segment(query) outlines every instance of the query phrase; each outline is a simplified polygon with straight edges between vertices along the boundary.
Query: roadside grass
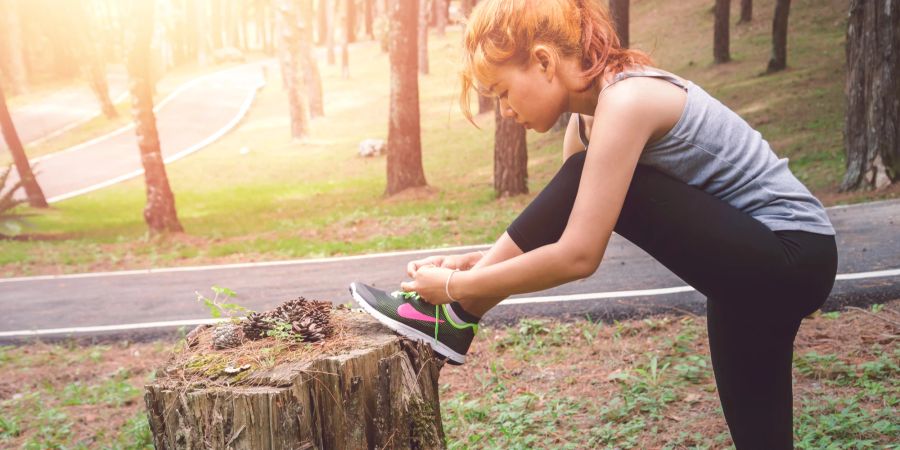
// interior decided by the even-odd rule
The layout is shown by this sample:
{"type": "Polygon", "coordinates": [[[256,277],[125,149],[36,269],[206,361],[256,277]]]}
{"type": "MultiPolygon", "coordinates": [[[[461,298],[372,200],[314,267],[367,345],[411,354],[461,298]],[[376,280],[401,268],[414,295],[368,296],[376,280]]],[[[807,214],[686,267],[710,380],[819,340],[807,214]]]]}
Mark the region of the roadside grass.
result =
{"type": "MultiPolygon", "coordinates": [[[[444,38],[433,36],[429,41],[431,74],[420,78],[423,165],[429,186],[384,199],[385,157],[364,159],[356,155],[358,142],[367,138],[386,138],[389,91],[389,62],[374,41],[351,46],[351,79],[341,79],[339,66],[321,65],[327,115],[312,122],[310,139],[296,143],[289,138],[286,100],[277,73],[271,73],[267,84],[238,128],[203,150],[168,166],[168,174],[185,234],[150,237],[141,215],[145,200],[143,177],[58,203],[34,219],[31,234],[22,240],[0,240],[0,277],[330,256],[493,242],[513,219],[548,182],[561,163],[561,133],[529,134],[529,195],[494,200],[493,188],[492,116],[479,117],[482,131],[470,126],[458,113],[457,46],[461,30],[452,27],[444,38]]],[[[900,187],[881,192],[837,194],[844,163],[842,150],[844,57],[843,44],[848,0],[797,0],[791,10],[788,71],[761,77],[770,52],[770,29],[774,0],[758,0],[753,23],[733,27],[732,46],[734,62],[714,67],[711,54],[712,18],[708,2],[649,0],[635,3],[632,27],[633,46],[649,51],[658,65],[690,79],[734,109],[762,132],[778,154],[790,158],[791,169],[828,205],[898,196],[900,187]]]]}
{"type": "MultiPolygon", "coordinates": [[[[605,323],[582,319],[565,322],[535,318],[523,319],[513,326],[483,326],[464,366],[445,366],[441,375],[442,414],[449,449],[611,448],[720,449],[732,446],[720,407],[708,355],[704,317],[689,316],[658,316],[644,319],[605,323]]],[[[154,371],[171,355],[172,341],[78,346],[73,343],[0,346],[0,447],[30,449],[153,449],[142,398],[142,386],[154,380],[154,371]]],[[[794,347],[794,419],[796,449],[898,448],[900,425],[895,419],[900,400],[900,349],[897,345],[900,299],[865,310],[857,309],[814,315],[804,321],[794,347]]]]}
{"type": "MultiPolygon", "coordinates": [[[[538,319],[522,319],[517,326],[486,330],[477,340],[467,366],[446,368],[441,379],[442,412],[450,449],[612,448],[714,449],[733,448],[717,396],[706,340],[705,318],[668,316],[606,324],[580,320],[568,324],[538,319]]],[[[900,396],[900,348],[897,343],[900,301],[893,301],[885,309],[857,310],[806,319],[795,344],[794,369],[794,428],[796,449],[898,448],[900,425],[896,420],[900,396]]]]}

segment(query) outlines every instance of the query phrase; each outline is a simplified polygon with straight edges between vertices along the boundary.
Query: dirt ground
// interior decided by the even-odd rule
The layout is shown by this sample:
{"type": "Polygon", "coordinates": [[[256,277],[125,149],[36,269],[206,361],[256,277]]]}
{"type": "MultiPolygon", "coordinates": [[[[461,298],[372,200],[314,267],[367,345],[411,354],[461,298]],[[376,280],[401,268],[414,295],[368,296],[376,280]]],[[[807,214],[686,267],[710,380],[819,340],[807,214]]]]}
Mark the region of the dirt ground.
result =
{"type": "MultiPolygon", "coordinates": [[[[450,448],[728,448],[730,442],[709,366],[704,317],[694,316],[663,316],[606,324],[581,320],[565,323],[525,319],[513,327],[483,328],[473,345],[466,366],[445,366],[441,378],[442,414],[450,448]]],[[[174,342],[122,343],[87,346],[37,343],[0,349],[0,448],[153,448],[143,410],[142,387],[154,378],[154,371],[171,353],[174,342]]],[[[798,448],[857,448],[891,448],[900,438],[900,425],[896,421],[900,392],[897,339],[900,334],[900,299],[869,309],[852,309],[824,314],[818,313],[804,321],[795,344],[794,394],[795,400],[795,433],[798,448]]]]}

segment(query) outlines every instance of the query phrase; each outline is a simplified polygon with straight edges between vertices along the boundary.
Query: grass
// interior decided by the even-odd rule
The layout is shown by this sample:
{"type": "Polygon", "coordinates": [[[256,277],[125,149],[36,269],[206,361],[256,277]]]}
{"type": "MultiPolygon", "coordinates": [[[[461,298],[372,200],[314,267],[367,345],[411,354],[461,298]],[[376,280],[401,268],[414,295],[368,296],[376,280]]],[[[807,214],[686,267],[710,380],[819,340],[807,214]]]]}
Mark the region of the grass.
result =
{"type": "MultiPolygon", "coordinates": [[[[274,73],[240,126],[202,151],[168,166],[168,174],[185,234],[150,237],[142,218],[145,196],[142,177],[57,204],[36,218],[29,241],[0,241],[0,277],[329,256],[493,242],[557,170],[561,162],[561,133],[529,134],[529,195],[495,200],[492,185],[492,148],[491,117],[479,118],[486,130],[477,130],[464,121],[456,108],[458,30],[451,29],[445,38],[430,38],[431,75],[420,77],[423,164],[429,187],[384,199],[385,158],[364,159],[356,156],[357,143],[366,138],[386,138],[389,91],[388,59],[372,41],[351,48],[351,79],[341,79],[339,66],[322,66],[327,116],[313,121],[310,140],[296,143],[289,138],[285,96],[274,73]]],[[[779,155],[790,158],[791,170],[828,205],[897,196],[895,191],[843,194],[836,192],[845,165],[842,150],[844,56],[843,46],[847,0],[800,0],[792,5],[788,71],[761,77],[769,55],[771,16],[775,0],[758,0],[753,23],[732,27],[732,63],[714,67],[711,54],[712,16],[705,1],[669,2],[650,0],[633,4],[632,45],[649,51],[659,66],[691,79],[743,116],[764,135],[779,155]]]]}
{"type": "MultiPolygon", "coordinates": [[[[474,342],[466,366],[444,366],[441,376],[441,411],[449,449],[611,448],[720,449],[732,446],[718,401],[706,344],[705,318],[693,316],[660,316],[645,319],[606,323],[582,319],[564,322],[529,317],[512,326],[484,326],[474,342]]],[[[0,348],[0,366],[5,376],[0,381],[0,447],[32,449],[151,449],[152,440],[141,397],[143,385],[156,379],[154,370],[168,360],[178,343],[119,343],[103,345],[39,344],[0,348]]],[[[900,400],[900,348],[897,344],[897,322],[900,317],[900,299],[865,310],[854,309],[814,316],[803,322],[794,347],[794,427],[796,449],[898,448],[900,426],[895,419],[900,400]]]]}
{"type": "MultiPolygon", "coordinates": [[[[442,412],[450,448],[522,449],[529,448],[614,448],[717,449],[733,447],[718,400],[708,354],[704,318],[668,316],[606,324],[580,320],[568,323],[525,318],[515,327],[486,330],[477,340],[466,367],[445,369],[442,375],[442,412]]],[[[895,418],[900,399],[897,335],[898,301],[891,302],[887,310],[854,311],[808,318],[797,337],[794,359],[794,427],[796,449],[897,448],[900,427],[895,418]]]]}

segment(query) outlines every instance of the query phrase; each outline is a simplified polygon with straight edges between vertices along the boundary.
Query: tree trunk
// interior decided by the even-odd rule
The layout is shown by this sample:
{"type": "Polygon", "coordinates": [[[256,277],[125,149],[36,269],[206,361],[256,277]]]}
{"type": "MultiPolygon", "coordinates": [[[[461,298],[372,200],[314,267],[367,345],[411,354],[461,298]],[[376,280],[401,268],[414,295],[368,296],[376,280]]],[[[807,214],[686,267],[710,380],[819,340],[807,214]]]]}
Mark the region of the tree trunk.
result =
{"type": "Polygon", "coordinates": [[[364,9],[365,31],[368,39],[374,39],[374,31],[373,27],[374,17],[374,0],[364,0],[364,9]]]}
{"type": "Polygon", "coordinates": [[[464,17],[469,17],[475,4],[475,0],[461,0],[461,11],[464,17]]]}
{"type": "Polygon", "coordinates": [[[774,12],[772,35],[772,51],[766,72],[771,73],[786,69],[786,50],[787,42],[788,22],[790,6],[790,0],[776,0],[775,13],[774,12]]]}
{"type": "Polygon", "coordinates": [[[316,44],[323,47],[328,41],[329,18],[328,9],[328,0],[318,0],[317,9],[318,24],[317,31],[317,40],[316,44]]]}
{"type": "Polygon", "coordinates": [[[335,36],[336,20],[337,18],[341,0],[333,0],[334,2],[332,6],[327,8],[328,19],[327,52],[326,50],[327,58],[327,65],[334,65],[336,61],[335,54],[335,36]]]}
{"type": "Polygon", "coordinates": [[[553,126],[552,131],[562,131],[567,129],[572,113],[570,112],[565,112],[560,115],[557,121],[553,126]]]}
{"type": "Polygon", "coordinates": [[[356,0],[346,0],[346,20],[345,24],[346,28],[346,42],[351,43],[356,42],[356,25],[357,21],[356,8],[356,0]]]}
{"type": "Polygon", "coordinates": [[[875,2],[868,0],[851,0],[846,44],[847,66],[848,74],[846,79],[847,107],[844,137],[846,156],[846,172],[840,187],[841,191],[880,189],[900,179],[900,2],[875,2]]]}
{"type": "Polygon", "coordinates": [[[174,195],[171,191],[162,157],[154,113],[150,64],[150,47],[154,25],[154,0],[136,0],[131,4],[132,24],[128,41],[128,59],[127,64],[136,134],[145,176],[147,201],[143,214],[151,233],[166,232],[182,232],[183,229],[177,217],[174,195]]]}
{"type": "Polygon", "coordinates": [[[220,49],[223,45],[223,41],[222,37],[223,31],[223,21],[222,2],[225,0],[211,0],[210,5],[210,17],[212,41],[211,40],[213,50],[220,49]]]}
{"type": "Polygon", "coordinates": [[[622,47],[629,48],[629,29],[630,15],[629,11],[630,7],[630,0],[609,0],[609,7],[615,26],[616,31],[622,47]]]}
{"type": "Polygon", "coordinates": [[[730,35],[729,29],[730,7],[730,0],[716,0],[715,7],[714,44],[714,62],[717,64],[729,62],[731,60],[729,47],[730,35]]]}
{"type": "Polygon", "coordinates": [[[419,0],[418,29],[418,65],[419,73],[425,75],[429,74],[428,53],[428,17],[427,19],[428,4],[429,0],[419,0]]]}
{"type": "Polygon", "coordinates": [[[200,65],[205,65],[209,58],[210,48],[209,39],[210,39],[208,31],[209,30],[207,9],[204,2],[198,1],[193,4],[195,22],[194,25],[197,47],[197,60],[200,65]]]}
{"type": "Polygon", "coordinates": [[[0,51],[0,55],[6,55],[1,63],[4,70],[0,70],[6,76],[10,86],[12,95],[21,95],[27,91],[27,74],[24,56],[21,23],[16,0],[0,0],[0,11],[4,11],[0,16],[0,33],[4,34],[2,42],[6,42],[5,51],[0,51]]]}
{"type": "Polygon", "coordinates": [[[448,19],[447,15],[448,9],[448,0],[433,0],[435,4],[435,10],[436,14],[435,23],[436,32],[438,36],[444,36],[447,23],[448,19]]]}
{"type": "Polygon", "coordinates": [[[420,122],[417,63],[418,1],[392,0],[389,6],[390,40],[389,56],[391,65],[391,85],[387,161],[387,185],[385,194],[389,196],[411,187],[423,186],[427,185],[421,155],[420,122]]]}
{"type": "Polygon", "coordinates": [[[497,197],[510,196],[528,193],[527,180],[527,155],[526,132],[524,127],[511,118],[503,118],[500,113],[500,108],[495,106],[495,133],[494,156],[494,188],[497,197]]]}
{"type": "Polygon", "coordinates": [[[740,16],[739,23],[748,23],[752,21],[752,0],[741,0],[740,16]]]}
{"type": "Polygon", "coordinates": [[[0,82],[0,128],[15,164],[19,178],[25,190],[28,200],[29,205],[33,207],[44,208],[48,207],[45,197],[32,171],[26,154],[19,138],[7,106],[5,95],[2,86],[0,82]]]}
{"type": "Polygon", "coordinates": [[[313,45],[313,25],[315,17],[313,9],[313,0],[301,0],[301,8],[303,27],[304,25],[301,44],[301,49],[304,62],[304,85],[306,86],[309,100],[309,107],[310,117],[313,118],[324,116],[324,111],[322,83],[317,61],[315,57],[313,45]]]}
{"type": "Polygon", "coordinates": [[[341,49],[342,77],[345,79],[349,79],[349,44],[354,38],[354,29],[353,25],[355,21],[355,12],[354,0],[343,0],[345,5],[344,38],[342,41],[341,49]]]}
{"type": "MultiPolygon", "coordinates": [[[[442,364],[428,345],[400,338],[365,314],[347,312],[353,316],[347,319],[342,339],[354,339],[360,343],[353,350],[333,355],[314,355],[303,361],[279,363],[270,368],[251,368],[238,382],[230,383],[217,380],[182,381],[191,376],[185,367],[175,364],[159,369],[154,383],[145,387],[144,399],[154,444],[157,449],[366,449],[444,449],[444,433],[441,420],[438,379],[442,364]]],[[[200,333],[199,341],[204,342],[211,338],[200,333]]],[[[203,356],[216,354],[212,350],[203,356]]]]}
{"type": "Polygon", "coordinates": [[[479,114],[481,114],[495,110],[495,100],[489,97],[478,95],[479,103],[479,114]]]}
{"type": "Polygon", "coordinates": [[[291,122],[291,134],[293,139],[305,139],[309,132],[309,106],[303,81],[304,76],[300,64],[302,57],[302,43],[303,39],[297,2],[293,0],[279,0],[278,7],[279,56],[284,86],[287,92],[291,122]]]}
{"type": "Polygon", "coordinates": [[[86,63],[86,77],[92,90],[97,98],[99,104],[104,115],[109,118],[117,117],[118,113],[110,97],[109,92],[105,62],[97,46],[100,41],[95,34],[99,28],[90,12],[86,10],[89,5],[81,4],[76,4],[73,13],[77,15],[78,20],[83,26],[80,34],[79,45],[82,50],[82,56],[86,63]]]}

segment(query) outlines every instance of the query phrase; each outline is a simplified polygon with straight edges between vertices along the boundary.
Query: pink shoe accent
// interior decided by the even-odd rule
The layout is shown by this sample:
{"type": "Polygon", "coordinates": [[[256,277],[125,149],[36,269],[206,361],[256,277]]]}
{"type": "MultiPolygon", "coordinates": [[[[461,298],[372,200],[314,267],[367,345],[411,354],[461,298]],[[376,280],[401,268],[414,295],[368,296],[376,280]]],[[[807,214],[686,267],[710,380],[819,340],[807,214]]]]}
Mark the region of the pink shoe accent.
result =
{"type": "MultiPolygon", "coordinates": [[[[421,313],[408,303],[402,303],[397,309],[397,314],[402,317],[407,319],[423,321],[431,323],[435,323],[436,321],[435,317],[426,315],[421,313]]],[[[444,323],[444,320],[438,320],[439,323],[444,323]]]]}

